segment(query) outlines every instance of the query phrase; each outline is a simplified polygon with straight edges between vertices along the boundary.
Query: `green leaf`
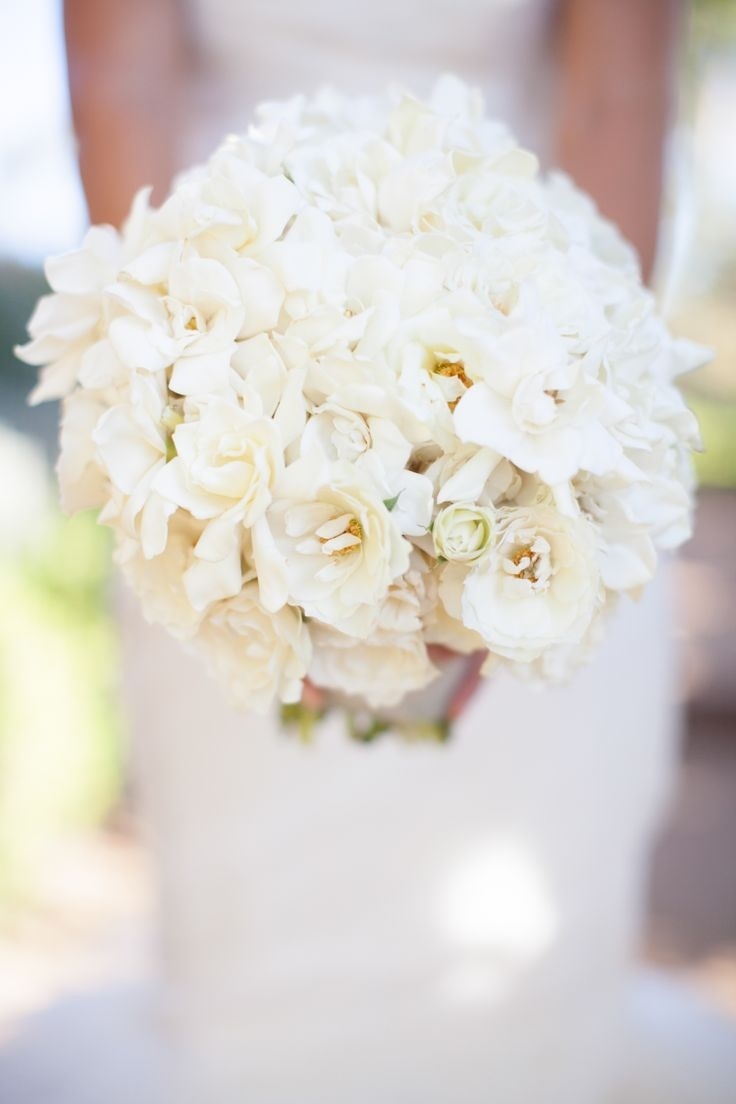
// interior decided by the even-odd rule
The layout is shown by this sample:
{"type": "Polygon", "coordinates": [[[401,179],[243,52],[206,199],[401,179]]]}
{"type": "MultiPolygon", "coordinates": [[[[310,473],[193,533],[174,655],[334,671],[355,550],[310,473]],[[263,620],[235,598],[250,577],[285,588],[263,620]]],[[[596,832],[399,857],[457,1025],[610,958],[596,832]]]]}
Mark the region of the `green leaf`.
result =
{"type": "Polygon", "coordinates": [[[441,743],[446,743],[452,738],[452,722],[447,718],[440,718],[433,721],[407,721],[397,726],[397,735],[407,741],[425,741],[441,743]]]}
{"type": "Polygon", "coordinates": [[[400,496],[401,492],[398,492],[395,496],[383,500],[383,504],[390,513],[394,509],[397,503],[400,496]]]}
{"type": "Polygon", "coordinates": [[[327,710],[315,709],[305,705],[301,702],[284,704],[281,707],[281,724],[283,729],[288,732],[294,732],[300,741],[305,744],[311,744],[314,740],[318,723],[323,719],[326,714],[327,710]]]}
{"type": "Polygon", "coordinates": [[[366,718],[358,716],[349,712],[346,717],[349,736],[358,742],[369,743],[390,730],[391,726],[388,722],[372,717],[366,718]]]}

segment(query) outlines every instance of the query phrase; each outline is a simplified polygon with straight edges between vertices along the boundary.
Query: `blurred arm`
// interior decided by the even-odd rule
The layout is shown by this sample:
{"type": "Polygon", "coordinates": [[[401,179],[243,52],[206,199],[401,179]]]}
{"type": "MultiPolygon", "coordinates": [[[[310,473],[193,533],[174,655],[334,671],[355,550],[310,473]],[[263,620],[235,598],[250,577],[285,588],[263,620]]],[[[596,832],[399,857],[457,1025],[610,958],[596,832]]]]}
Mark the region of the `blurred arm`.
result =
{"type": "Polygon", "coordinates": [[[156,197],[161,199],[175,171],[178,121],[184,68],[184,38],[177,0],[66,0],[64,16],[71,101],[78,146],[80,168],[91,220],[119,225],[128,211],[134,192],[142,185],[153,184],[156,197]]]}
{"type": "Polygon", "coordinates": [[[679,3],[675,0],[563,0],[560,13],[561,92],[557,139],[556,160],[595,199],[604,215],[615,220],[639,252],[645,277],[649,278],[655,253],[661,199],[663,147],[671,111],[679,3]]]}

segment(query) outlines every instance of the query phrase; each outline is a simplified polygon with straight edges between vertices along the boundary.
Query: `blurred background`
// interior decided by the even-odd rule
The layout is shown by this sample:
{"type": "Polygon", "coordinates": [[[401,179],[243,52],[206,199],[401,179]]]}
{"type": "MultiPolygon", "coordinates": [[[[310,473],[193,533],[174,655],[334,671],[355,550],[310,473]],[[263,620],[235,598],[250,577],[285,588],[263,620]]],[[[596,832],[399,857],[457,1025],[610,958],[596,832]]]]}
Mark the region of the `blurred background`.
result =
{"type": "MultiPolygon", "coordinates": [[[[0,1045],[23,1016],[47,1005],[60,991],[93,984],[114,969],[117,978],[136,971],[147,954],[144,920],[150,907],[145,853],[129,813],[114,626],[109,611],[109,541],[90,515],[67,520],[58,513],[53,477],[57,413],[52,404],[33,409],[25,405],[33,371],[12,358],[12,345],[24,338],[25,323],[44,285],[42,257],[75,245],[87,220],[76,167],[67,93],[59,0],[28,0],[22,5],[5,4],[0,19],[0,94],[14,108],[0,116],[0,977],[0,1045]]],[[[736,102],[736,6],[729,0],[695,0],[681,54],[681,104],[671,149],[670,190],[679,200],[670,206],[665,248],[670,277],[662,292],[674,329],[716,349],[713,363],[686,382],[689,400],[700,418],[706,449],[699,461],[701,488],[696,534],[677,563],[679,628],[683,649],[682,692],[688,715],[682,772],[658,850],[650,887],[650,917],[641,955],[686,974],[736,1020],[736,866],[731,855],[736,832],[736,311],[736,144],[732,141],[736,102]]]]}

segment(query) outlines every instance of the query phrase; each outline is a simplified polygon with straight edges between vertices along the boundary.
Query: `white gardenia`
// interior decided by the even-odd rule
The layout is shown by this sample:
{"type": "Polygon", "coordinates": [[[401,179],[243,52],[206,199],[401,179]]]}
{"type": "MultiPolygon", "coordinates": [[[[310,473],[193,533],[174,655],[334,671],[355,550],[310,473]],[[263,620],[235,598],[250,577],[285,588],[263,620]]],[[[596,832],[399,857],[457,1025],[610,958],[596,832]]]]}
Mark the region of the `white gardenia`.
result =
{"type": "Polygon", "coordinates": [[[541,177],[533,154],[520,149],[505,127],[484,117],[480,95],[448,76],[439,81],[427,103],[398,90],[357,101],[331,90],[261,107],[248,134],[229,138],[209,160],[180,177],[162,208],[151,208],[147,190],[137,195],[124,231],[93,227],[78,250],[47,262],[51,294],[39,301],[21,357],[43,369],[33,400],[63,398],[59,479],[66,509],[95,507],[116,536],[116,559],[150,618],[186,640],[244,709],[298,700],[304,678],[380,709],[436,677],[426,646],[438,642],[462,652],[488,650],[487,673],[501,666],[546,679],[563,677],[590,653],[619,592],[637,593],[655,573],[659,551],[676,547],[690,534],[693,453],[698,430],[675,385],[675,377],[704,360],[703,351],[670,335],[639,275],[633,251],[565,176],[541,177]]]}
{"type": "Polygon", "coordinates": [[[380,606],[388,594],[388,587],[409,568],[410,546],[396,524],[389,509],[360,470],[342,461],[329,466],[308,456],[288,466],[277,489],[277,497],[264,519],[253,527],[254,560],[263,602],[267,609],[278,610],[288,602],[301,609],[308,616],[351,636],[366,638],[378,620],[380,606]]]}

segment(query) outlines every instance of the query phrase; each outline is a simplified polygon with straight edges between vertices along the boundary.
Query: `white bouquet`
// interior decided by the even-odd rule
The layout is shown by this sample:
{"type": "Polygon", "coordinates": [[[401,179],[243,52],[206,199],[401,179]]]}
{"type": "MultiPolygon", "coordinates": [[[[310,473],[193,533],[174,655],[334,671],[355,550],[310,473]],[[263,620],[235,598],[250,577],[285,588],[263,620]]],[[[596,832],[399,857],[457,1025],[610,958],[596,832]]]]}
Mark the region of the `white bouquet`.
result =
{"type": "Polygon", "coordinates": [[[152,210],[146,190],[136,197],[124,231],[94,226],[77,252],[49,260],[46,271],[53,292],[38,303],[21,357],[44,368],[34,399],[64,398],[59,475],[65,509],[97,508],[116,536],[116,559],[147,614],[197,650],[240,706],[259,710],[299,700],[305,676],[321,687],[361,698],[373,709],[391,706],[437,676],[427,645],[487,654],[486,673],[500,664],[547,679],[562,677],[587,654],[605,611],[621,591],[635,592],[654,575],[658,550],[675,548],[691,533],[691,456],[698,430],[672,379],[704,358],[700,349],[671,337],[641,282],[634,252],[565,176],[540,177],[535,156],[519,148],[505,127],[484,117],[480,94],[444,77],[427,103],[401,92],[351,100],[331,90],[262,106],[247,137],[229,137],[206,164],[180,177],[165,204],[152,210]]]}

